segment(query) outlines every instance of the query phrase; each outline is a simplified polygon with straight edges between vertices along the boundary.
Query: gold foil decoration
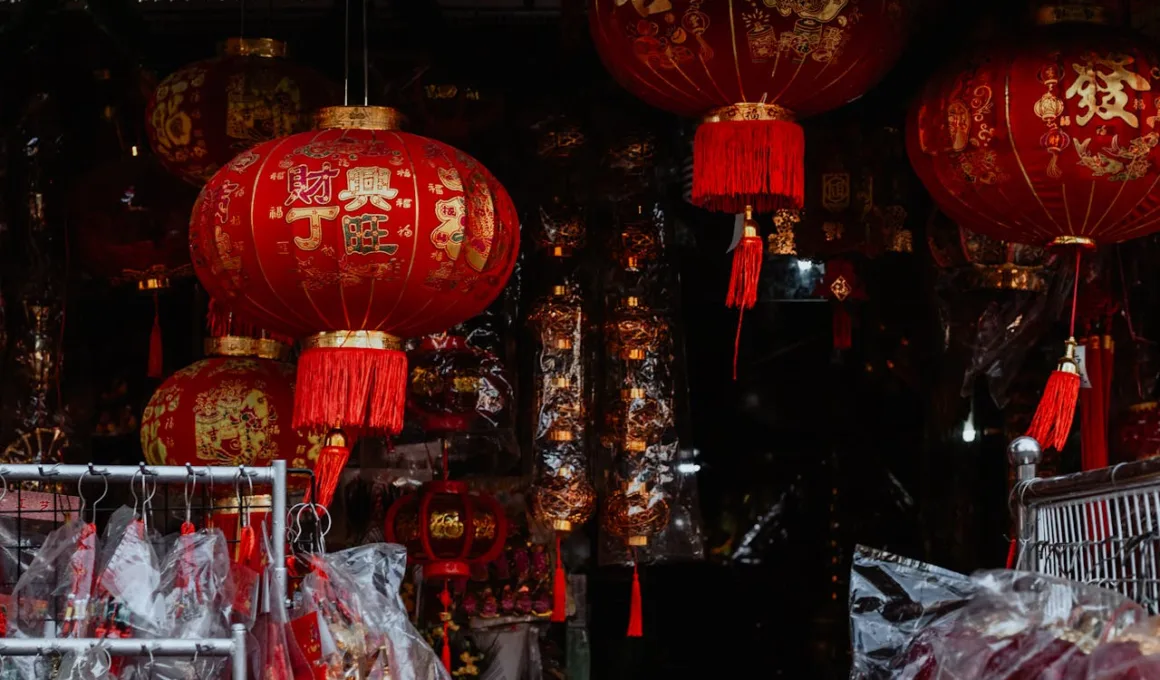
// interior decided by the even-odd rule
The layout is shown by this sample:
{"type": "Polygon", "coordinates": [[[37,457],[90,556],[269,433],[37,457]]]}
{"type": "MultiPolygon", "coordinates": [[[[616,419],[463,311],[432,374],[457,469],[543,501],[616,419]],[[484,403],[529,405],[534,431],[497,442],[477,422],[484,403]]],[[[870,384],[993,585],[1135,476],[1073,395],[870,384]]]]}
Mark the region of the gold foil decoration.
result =
{"type": "Polygon", "coordinates": [[[556,474],[547,476],[536,483],[531,492],[531,507],[533,516],[548,524],[556,531],[571,531],[575,526],[585,524],[595,510],[596,492],[586,476],[572,474],[570,468],[563,468],[556,474]]]}
{"type": "Polygon", "coordinates": [[[626,361],[641,361],[656,353],[661,343],[667,338],[668,330],[667,323],[642,304],[638,297],[630,296],[621,301],[612,318],[606,325],[605,334],[609,355],[615,355],[626,361]]]}
{"type": "Polygon", "coordinates": [[[655,138],[647,134],[625,136],[610,148],[605,155],[605,165],[610,169],[631,177],[644,175],[654,167],[656,147],[655,138]]]}
{"type": "Polygon", "coordinates": [[[668,504],[656,494],[651,494],[642,487],[633,491],[619,490],[610,495],[606,502],[604,517],[604,526],[609,532],[625,541],[629,546],[638,547],[647,545],[649,538],[665,528],[670,520],[670,510],[668,504]]]}
{"type": "Polygon", "coordinates": [[[782,209],[776,212],[773,219],[775,231],[767,235],[767,252],[772,255],[796,256],[795,228],[801,221],[800,212],[794,210],[782,209]]]}
{"type": "Polygon", "coordinates": [[[656,261],[661,253],[661,237],[658,226],[651,216],[647,216],[627,222],[623,225],[618,247],[618,256],[623,268],[630,271],[637,271],[643,266],[656,261]]]}
{"type": "Polygon", "coordinates": [[[452,540],[462,538],[465,528],[458,511],[451,510],[449,511],[436,511],[431,513],[429,517],[429,532],[432,539],[452,540]]]}
{"type": "Polygon", "coordinates": [[[572,118],[565,116],[550,116],[532,127],[537,136],[537,154],[540,158],[549,159],[568,159],[575,155],[587,142],[587,138],[580,124],[572,118]]]}
{"type": "Polygon", "coordinates": [[[538,246],[555,257],[569,257],[585,246],[587,235],[587,226],[585,217],[582,211],[562,203],[556,197],[550,204],[539,206],[539,226],[535,233],[535,239],[538,246]]]}

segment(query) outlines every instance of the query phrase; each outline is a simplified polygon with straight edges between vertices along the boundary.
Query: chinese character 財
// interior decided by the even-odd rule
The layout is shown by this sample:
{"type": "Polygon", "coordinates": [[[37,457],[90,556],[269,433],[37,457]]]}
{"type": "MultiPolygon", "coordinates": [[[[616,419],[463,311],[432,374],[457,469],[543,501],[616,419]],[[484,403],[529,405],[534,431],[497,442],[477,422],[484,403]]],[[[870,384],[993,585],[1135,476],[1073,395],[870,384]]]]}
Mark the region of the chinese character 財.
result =
{"type": "Polygon", "coordinates": [[[332,197],[332,183],[334,178],[338,176],[340,171],[333,168],[327,161],[319,170],[309,171],[306,165],[297,165],[290,169],[287,179],[289,195],[286,200],[285,205],[290,206],[296,201],[300,201],[308,205],[323,205],[329,203],[332,197]]]}

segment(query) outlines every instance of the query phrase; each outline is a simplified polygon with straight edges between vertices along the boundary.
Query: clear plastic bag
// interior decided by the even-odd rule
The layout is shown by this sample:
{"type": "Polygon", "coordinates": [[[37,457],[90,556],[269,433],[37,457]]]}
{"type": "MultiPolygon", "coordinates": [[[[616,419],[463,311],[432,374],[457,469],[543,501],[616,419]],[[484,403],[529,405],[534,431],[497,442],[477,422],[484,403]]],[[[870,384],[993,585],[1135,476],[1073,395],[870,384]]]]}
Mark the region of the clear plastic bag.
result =
{"type": "Polygon", "coordinates": [[[855,561],[850,600],[854,662],[852,679],[934,680],[938,678],[971,678],[977,680],[1124,680],[1155,677],[1160,667],[1160,639],[1141,606],[1114,592],[1043,575],[1012,571],[983,571],[967,580],[961,575],[887,554],[860,549],[855,561]]]}
{"type": "Polygon", "coordinates": [[[95,525],[74,519],[51,532],[13,588],[8,616],[9,622],[9,636],[24,638],[49,636],[70,638],[85,637],[90,635],[93,590],[96,573],[97,537],[95,525]],[[58,630],[53,624],[54,618],[60,621],[58,630]]]}
{"type": "Polygon", "coordinates": [[[161,575],[159,561],[153,546],[160,543],[160,539],[135,508],[123,507],[114,512],[106,528],[101,548],[98,552],[97,577],[94,587],[93,602],[96,608],[92,636],[116,638],[131,637],[154,638],[160,636],[165,628],[163,600],[158,596],[161,575]]]}

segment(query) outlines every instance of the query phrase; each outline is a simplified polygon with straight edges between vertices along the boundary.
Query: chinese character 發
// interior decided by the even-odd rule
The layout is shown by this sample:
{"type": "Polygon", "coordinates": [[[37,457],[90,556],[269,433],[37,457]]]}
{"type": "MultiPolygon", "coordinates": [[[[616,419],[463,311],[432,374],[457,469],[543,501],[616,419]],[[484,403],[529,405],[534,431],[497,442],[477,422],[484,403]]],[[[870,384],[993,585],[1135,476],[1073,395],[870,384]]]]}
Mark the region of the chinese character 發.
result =
{"type": "Polygon", "coordinates": [[[1093,54],[1089,54],[1085,62],[1071,65],[1078,76],[1064,95],[1069,99],[1079,96],[1078,106],[1085,111],[1074,119],[1079,126],[1085,126],[1095,114],[1104,120],[1121,119],[1133,127],[1139,127],[1138,117],[1125,108],[1129,101],[1129,93],[1125,91],[1125,86],[1135,91],[1148,91],[1152,88],[1147,78],[1126,68],[1135,61],[1131,56],[1110,54],[1105,59],[1093,54]]]}

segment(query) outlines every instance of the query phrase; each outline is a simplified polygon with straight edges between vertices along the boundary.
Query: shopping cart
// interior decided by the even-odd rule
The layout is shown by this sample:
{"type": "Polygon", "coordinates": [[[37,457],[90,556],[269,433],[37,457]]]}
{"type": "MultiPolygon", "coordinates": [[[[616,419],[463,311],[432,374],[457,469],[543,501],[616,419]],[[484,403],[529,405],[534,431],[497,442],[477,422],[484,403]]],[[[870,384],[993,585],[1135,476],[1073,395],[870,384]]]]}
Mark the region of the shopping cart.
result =
{"type": "Polygon", "coordinates": [[[1016,470],[1016,481],[1011,497],[1018,535],[1015,564],[1018,569],[1043,573],[1118,591],[1142,604],[1153,614],[1160,613],[1160,459],[1148,460],[1086,472],[1048,478],[1036,478],[1036,468],[1041,458],[1041,448],[1031,437],[1017,437],[1008,447],[1009,460],[1016,470]]]}

